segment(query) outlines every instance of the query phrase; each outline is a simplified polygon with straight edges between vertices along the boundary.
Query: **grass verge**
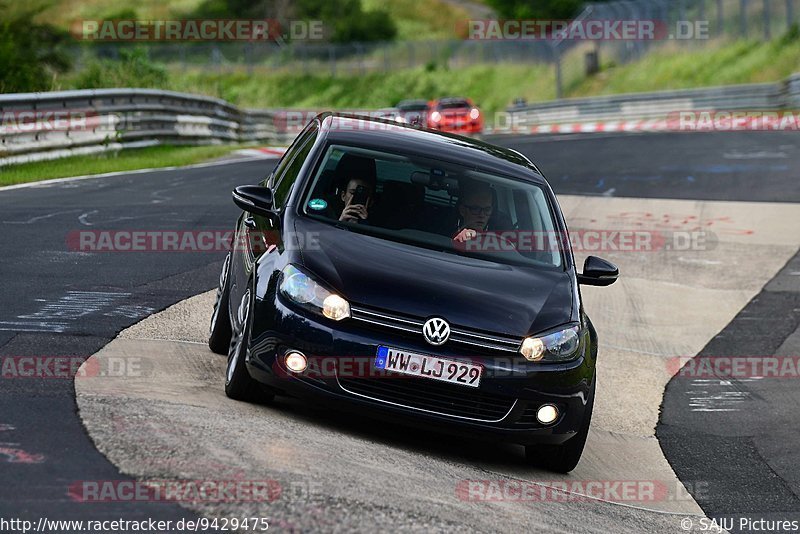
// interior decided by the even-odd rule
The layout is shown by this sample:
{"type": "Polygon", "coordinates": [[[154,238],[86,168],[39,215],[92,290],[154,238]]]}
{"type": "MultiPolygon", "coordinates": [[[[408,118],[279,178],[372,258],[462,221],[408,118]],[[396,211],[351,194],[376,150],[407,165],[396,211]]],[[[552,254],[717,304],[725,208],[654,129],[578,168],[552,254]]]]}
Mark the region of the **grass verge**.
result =
{"type": "Polygon", "coordinates": [[[0,186],[17,184],[57,178],[150,168],[188,165],[223,156],[242,146],[236,145],[184,146],[164,145],[83,156],[76,156],[48,161],[36,162],[0,167],[0,186]]]}
{"type": "MultiPolygon", "coordinates": [[[[380,108],[394,105],[403,98],[420,98],[431,99],[446,96],[469,96],[481,106],[490,123],[495,112],[505,110],[516,97],[523,97],[530,103],[555,99],[555,73],[552,65],[499,63],[447,68],[441,64],[417,68],[373,73],[331,76],[324,68],[308,74],[256,70],[252,72],[240,71],[214,72],[207,69],[181,70],[170,66],[170,89],[213,95],[246,107],[345,108],[380,108]]],[[[778,81],[800,70],[800,37],[795,33],[768,42],[750,41],[719,42],[697,47],[681,43],[668,43],[637,61],[618,66],[601,50],[602,70],[596,75],[586,76],[583,71],[583,48],[579,47],[563,59],[564,97],[575,97],[778,81]]]]}
{"type": "Polygon", "coordinates": [[[231,72],[215,74],[199,70],[189,71],[169,76],[175,90],[214,95],[242,106],[259,108],[280,107],[323,109],[366,108],[370,109],[392,106],[403,98],[420,98],[431,99],[446,96],[470,96],[491,117],[495,111],[504,110],[517,96],[526,96],[531,100],[545,100],[555,98],[553,69],[545,65],[478,65],[461,69],[433,68],[419,68],[394,71],[389,73],[368,73],[362,76],[353,75],[332,77],[318,74],[264,73],[231,72]]]}

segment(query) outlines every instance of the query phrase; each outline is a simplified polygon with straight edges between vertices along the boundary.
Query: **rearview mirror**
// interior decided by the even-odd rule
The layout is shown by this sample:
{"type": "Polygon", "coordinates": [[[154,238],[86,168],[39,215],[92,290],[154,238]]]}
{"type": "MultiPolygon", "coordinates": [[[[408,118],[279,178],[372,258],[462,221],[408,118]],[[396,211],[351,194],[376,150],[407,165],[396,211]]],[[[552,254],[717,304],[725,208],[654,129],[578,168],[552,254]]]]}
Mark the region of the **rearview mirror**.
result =
{"type": "Polygon", "coordinates": [[[243,185],[235,188],[232,193],[234,203],[243,210],[253,214],[258,215],[272,219],[275,214],[273,207],[274,203],[272,190],[270,188],[256,185],[243,185]]]}
{"type": "Polygon", "coordinates": [[[611,262],[595,256],[588,256],[585,260],[582,274],[577,275],[578,283],[586,285],[603,286],[607,286],[612,284],[617,280],[619,273],[618,267],[611,262]]]}
{"type": "Polygon", "coordinates": [[[411,175],[411,182],[418,185],[422,185],[432,190],[437,191],[445,190],[452,195],[459,190],[459,184],[457,179],[444,176],[444,171],[436,170],[431,173],[420,171],[414,171],[411,175]]]}

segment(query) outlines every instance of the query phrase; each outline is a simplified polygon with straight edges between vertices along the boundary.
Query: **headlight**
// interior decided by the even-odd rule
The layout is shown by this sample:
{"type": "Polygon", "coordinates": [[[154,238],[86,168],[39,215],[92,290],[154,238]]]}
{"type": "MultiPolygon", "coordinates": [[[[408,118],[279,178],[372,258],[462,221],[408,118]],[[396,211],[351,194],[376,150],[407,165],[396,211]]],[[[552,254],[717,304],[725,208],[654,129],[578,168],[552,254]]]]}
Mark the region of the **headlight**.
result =
{"type": "Polygon", "coordinates": [[[524,339],[520,348],[520,352],[527,360],[535,362],[541,361],[556,362],[561,362],[573,360],[579,356],[580,338],[580,330],[578,326],[573,326],[545,336],[537,337],[529,337],[524,339]]]}
{"type": "Polygon", "coordinates": [[[476,108],[472,108],[469,115],[471,120],[477,120],[480,116],[480,111],[476,108]]]}
{"type": "Polygon", "coordinates": [[[440,113],[438,111],[434,111],[431,115],[430,117],[432,122],[438,122],[440,121],[442,117],[440,113]]]}
{"type": "Polygon", "coordinates": [[[342,297],[328,290],[296,267],[290,264],[283,269],[279,288],[282,295],[304,308],[323,315],[328,318],[338,321],[350,317],[350,307],[348,301],[342,297]]]}

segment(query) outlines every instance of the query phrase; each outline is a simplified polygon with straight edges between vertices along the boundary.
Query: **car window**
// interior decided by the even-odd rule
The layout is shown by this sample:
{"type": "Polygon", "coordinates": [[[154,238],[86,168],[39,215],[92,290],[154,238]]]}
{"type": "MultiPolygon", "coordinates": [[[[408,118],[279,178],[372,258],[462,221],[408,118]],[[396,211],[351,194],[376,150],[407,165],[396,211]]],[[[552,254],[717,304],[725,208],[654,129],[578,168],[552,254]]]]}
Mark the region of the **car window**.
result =
{"type": "Polygon", "coordinates": [[[420,104],[402,104],[397,107],[402,111],[424,111],[428,109],[427,103],[422,103],[420,104]]]}
{"type": "Polygon", "coordinates": [[[446,102],[440,102],[437,108],[441,110],[450,109],[454,109],[469,108],[471,107],[467,101],[450,101],[446,102]]]}
{"type": "Polygon", "coordinates": [[[290,162],[285,166],[283,170],[278,170],[283,174],[279,174],[276,170],[276,185],[273,186],[274,203],[277,208],[283,207],[306,159],[312,148],[317,137],[318,130],[314,128],[305,133],[299,141],[290,162]]]}
{"type": "Polygon", "coordinates": [[[295,155],[296,151],[306,136],[307,132],[301,132],[294,140],[285,152],[272,172],[267,182],[267,186],[273,188],[278,180],[283,174],[295,155]]]}
{"type": "Polygon", "coordinates": [[[542,187],[534,182],[496,175],[454,163],[351,146],[331,145],[327,149],[303,204],[303,212],[315,218],[321,218],[355,231],[453,253],[484,258],[499,262],[558,267],[562,265],[561,245],[557,240],[557,229],[547,196],[542,187]],[[481,238],[466,244],[454,239],[463,229],[476,227],[481,238]],[[346,209],[352,204],[366,207],[356,209],[358,219],[354,219],[346,209]],[[359,188],[361,201],[354,201],[359,188]]]}

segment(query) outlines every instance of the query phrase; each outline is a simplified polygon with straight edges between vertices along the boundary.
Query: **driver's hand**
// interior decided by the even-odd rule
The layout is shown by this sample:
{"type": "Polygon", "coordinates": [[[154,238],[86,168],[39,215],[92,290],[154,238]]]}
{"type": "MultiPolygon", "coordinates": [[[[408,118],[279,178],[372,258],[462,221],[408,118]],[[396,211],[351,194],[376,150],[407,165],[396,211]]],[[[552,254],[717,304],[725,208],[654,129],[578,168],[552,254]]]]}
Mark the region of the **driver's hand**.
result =
{"type": "Polygon", "coordinates": [[[342,212],[339,218],[340,221],[353,222],[357,221],[360,219],[367,219],[368,213],[366,206],[359,204],[353,204],[345,207],[342,212]]]}
{"type": "Polygon", "coordinates": [[[478,236],[478,232],[476,230],[468,228],[463,228],[453,239],[454,241],[459,242],[464,242],[475,238],[478,236]]]}

